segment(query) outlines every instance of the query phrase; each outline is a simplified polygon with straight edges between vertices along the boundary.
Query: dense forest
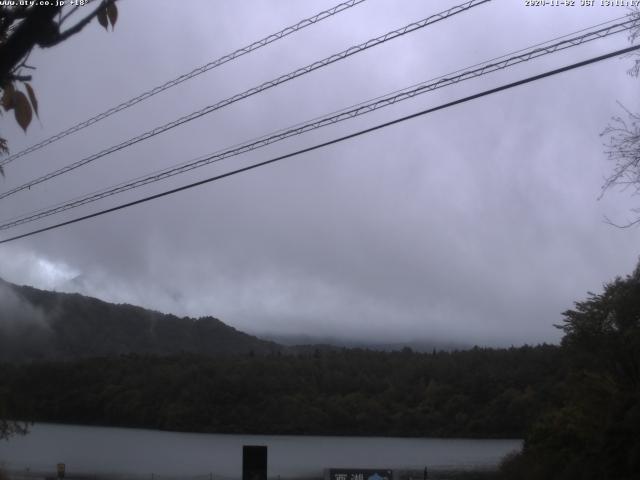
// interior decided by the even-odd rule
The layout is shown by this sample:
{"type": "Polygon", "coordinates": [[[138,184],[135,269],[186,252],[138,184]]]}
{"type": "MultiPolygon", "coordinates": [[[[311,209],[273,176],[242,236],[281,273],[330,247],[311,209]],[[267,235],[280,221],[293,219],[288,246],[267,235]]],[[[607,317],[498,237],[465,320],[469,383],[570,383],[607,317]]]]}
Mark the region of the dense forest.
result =
{"type": "Polygon", "coordinates": [[[28,364],[3,364],[0,368],[0,389],[9,401],[7,408],[13,417],[43,421],[126,426],[201,432],[421,436],[522,437],[526,427],[542,411],[557,403],[562,391],[563,361],[560,349],[554,345],[497,350],[476,348],[468,351],[419,354],[408,350],[391,353],[361,350],[317,351],[313,354],[221,357],[185,355],[166,357],[140,355],[87,359],[68,362],[40,362],[28,364]]]}

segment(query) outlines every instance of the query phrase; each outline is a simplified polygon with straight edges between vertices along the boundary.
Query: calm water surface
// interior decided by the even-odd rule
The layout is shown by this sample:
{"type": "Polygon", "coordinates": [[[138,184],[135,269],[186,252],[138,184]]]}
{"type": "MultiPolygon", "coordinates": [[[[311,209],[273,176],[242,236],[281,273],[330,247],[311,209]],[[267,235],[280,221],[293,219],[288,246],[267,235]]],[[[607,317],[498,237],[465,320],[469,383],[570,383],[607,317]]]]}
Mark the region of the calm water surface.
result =
{"type": "Polygon", "coordinates": [[[68,472],[117,473],[169,475],[218,475],[238,478],[242,469],[242,445],[268,445],[268,476],[320,476],[325,467],[359,467],[403,469],[421,469],[426,465],[433,467],[489,467],[497,465],[506,454],[521,448],[521,440],[426,439],[371,437],[319,437],[203,434],[163,432],[151,430],[45,424],[36,424],[27,436],[13,438],[7,442],[0,442],[0,463],[12,470],[54,471],[57,462],[64,462],[68,472]]]}

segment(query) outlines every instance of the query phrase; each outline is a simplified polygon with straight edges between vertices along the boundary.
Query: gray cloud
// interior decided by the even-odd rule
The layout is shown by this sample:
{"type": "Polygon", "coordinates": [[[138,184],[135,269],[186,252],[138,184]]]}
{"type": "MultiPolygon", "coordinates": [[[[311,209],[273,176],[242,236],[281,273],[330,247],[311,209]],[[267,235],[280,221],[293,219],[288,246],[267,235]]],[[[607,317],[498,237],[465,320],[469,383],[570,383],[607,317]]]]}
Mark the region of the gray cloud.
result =
{"type": "Polygon", "coordinates": [[[18,330],[23,330],[27,327],[34,326],[43,327],[47,327],[46,317],[43,311],[34,307],[29,303],[20,297],[7,285],[3,282],[0,282],[0,304],[2,307],[0,310],[0,334],[6,335],[12,334],[18,330]]]}
{"type": "MultiPolygon", "coordinates": [[[[631,270],[638,254],[638,230],[620,231],[603,224],[603,215],[624,216],[635,200],[615,193],[596,200],[607,168],[599,134],[621,103],[636,106],[638,82],[624,74],[630,59],[611,61],[443,111],[380,132],[149,204],[0,248],[0,274],[9,280],[63,290],[75,290],[109,300],[135,303],[183,315],[214,315],[236,327],[255,332],[303,333],[394,340],[439,338],[494,344],[557,341],[560,313],[608,279],[631,270]]],[[[274,89],[0,203],[0,215],[5,218],[140,175],[402,87],[626,13],[623,8],[527,9],[518,2],[493,2],[478,9],[274,89]]],[[[188,8],[171,2],[151,3],[123,2],[117,31],[108,35],[96,25],[61,47],[32,55],[43,126],[34,125],[25,136],[8,121],[4,123],[13,152],[114,104],[334,3],[330,2],[254,2],[250,4],[190,2],[188,8]],[[177,27],[181,35],[167,35],[177,27]]],[[[455,4],[451,1],[415,2],[372,1],[278,44],[207,74],[11,165],[3,189],[17,184],[319,58],[455,4]]],[[[296,139],[123,196],[124,201],[296,149],[495,85],[628,45],[623,35],[418,98],[411,102],[296,139]]]]}

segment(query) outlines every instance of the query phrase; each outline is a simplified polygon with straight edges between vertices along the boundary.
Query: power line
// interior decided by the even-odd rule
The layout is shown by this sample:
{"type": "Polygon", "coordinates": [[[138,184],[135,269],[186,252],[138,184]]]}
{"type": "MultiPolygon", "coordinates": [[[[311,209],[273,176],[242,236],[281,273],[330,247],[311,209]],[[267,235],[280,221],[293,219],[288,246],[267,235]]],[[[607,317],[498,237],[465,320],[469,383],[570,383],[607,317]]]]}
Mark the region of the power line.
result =
{"type": "Polygon", "coordinates": [[[296,23],[268,36],[210,62],[140,94],[120,104],[94,116],[8,157],[0,161],[1,167],[23,156],[40,149],[61,139],[98,122],[114,114],[130,107],[170,88],[213,69],[283,38],[357,5],[366,0],[349,0],[296,23]]]}
{"type": "MultiPolygon", "coordinates": [[[[548,54],[627,30],[636,26],[636,21],[627,21],[541,48],[517,51],[525,54],[509,58],[505,54],[506,61],[490,64],[484,64],[481,68],[471,71],[457,70],[465,72],[453,78],[450,74],[420,84],[374,99],[368,103],[365,102],[294,126],[255,140],[211,154],[200,157],[198,159],[120,184],[116,186],[73,199],[64,203],[9,219],[0,228],[2,230],[33,221],[110,196],[157,181],[274,143],[281,140],[376,110],[442,87],[479,76],[548,54]]],[[[565,38],[570,35],[566,35],[559,38],[565,38]]]]}
{"type": "Polygon", "coordinates": [[[581,45],[587,42],[602,38],[634,28],[640,23],[633,19],[610,26],[539,48],[521,49],[521,55],[503,56],[504,60],[498,62],[481,64],[481,67],[469,70],[460,70],[458,75],[448,74],[366,102],[279,131],[217,152],[200,157],[194,160],[119,184],[115,186],[72,199],[57,205],[9,219],[0,225],[0,230],[4,230],[28,223],[149,184],[213,163],[232,157],[329,125],[360,116],[434,90],[484,75],[563,50],[581,45]]]}
{"type": "Polygon", "coordinates": [[[452,107],[473,100],[562,73],[634,51],[640,49],[639,45],[618,50],[613,52],[569,65],[497,87],[412,114],[365,129],[328,141],[321,143],[264,161],[166,191],[73,219],[2,240],[0,242],[2,244],[34,235],[120,210],[209,183],[286,159],[316,150],[354,138],[412,119],[437,111],[452,107]]]}
{"type": "Polygon", "coordinates": [[[268,89],[336,62],[381,44],[468,10],[472,8],[491,1],[492,0],[469,0],[463,4],[452,7],[444,11],[362,43],[301,68],[221,101],[137,136],[117,145],[113,146],[21,185],[1,194],[0,200],[16,193],[85,165],[105,156],[162,133],[185,123],[191,121],[243,99],[262,92],[268,89]]]}

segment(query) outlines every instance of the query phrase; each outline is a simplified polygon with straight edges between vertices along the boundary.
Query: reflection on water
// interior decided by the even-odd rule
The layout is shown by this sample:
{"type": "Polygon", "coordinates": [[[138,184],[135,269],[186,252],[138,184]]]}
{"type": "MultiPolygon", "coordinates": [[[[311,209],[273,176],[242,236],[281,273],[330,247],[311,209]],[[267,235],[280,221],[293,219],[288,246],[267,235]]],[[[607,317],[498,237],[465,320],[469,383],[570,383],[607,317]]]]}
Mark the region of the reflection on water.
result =
{"type": "Polygon", "coordinates": [[[36,424],[28,436],[12,438],[9,442],[0,442],[0,462],[12,470],[54,471],[57,462],[65,462],[68,473],[89,472],[97,474],[126,473],[162,476],[183,475],[202,475],[209,479],[209,472],[219,476],[239,477],[242,467],[242,445],[268,445],[268,476],[320,476],[324,468],[341,467],[412,469],[447,467],[463,468],[496,466],[505,455],[521,448],[522,442],[517,440],[423,439],[373,437],[332,437],[204,434],[164,432],[151,430],[43,424],[36,424]]]}

